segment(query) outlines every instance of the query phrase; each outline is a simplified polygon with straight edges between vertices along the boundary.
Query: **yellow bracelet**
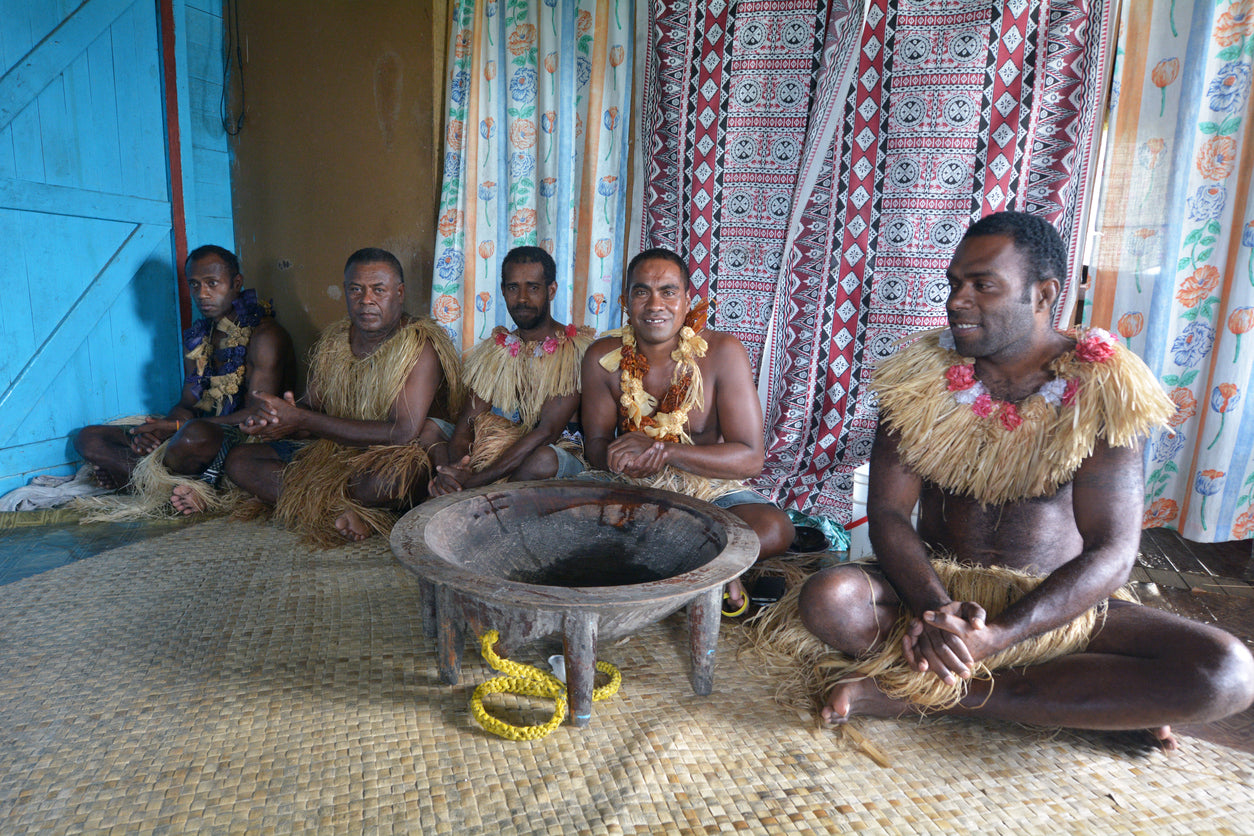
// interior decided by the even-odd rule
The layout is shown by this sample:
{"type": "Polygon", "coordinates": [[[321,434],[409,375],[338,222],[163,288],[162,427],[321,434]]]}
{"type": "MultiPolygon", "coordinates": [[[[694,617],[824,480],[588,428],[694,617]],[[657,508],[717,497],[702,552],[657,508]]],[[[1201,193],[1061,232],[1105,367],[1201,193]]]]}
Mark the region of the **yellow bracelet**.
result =
{"type": "MultiPolygon", "coordinates": [[[[737,617],[743,614],[747,609],[749,605],[749,596],[747,590],[742,590],[743,598],[741,606],[732,613],[722,609],[722,615],[728,617],[737,617]]],[[[723,600],[729,600],[730,596],[727,592],[723,592],[723,600]]]]}

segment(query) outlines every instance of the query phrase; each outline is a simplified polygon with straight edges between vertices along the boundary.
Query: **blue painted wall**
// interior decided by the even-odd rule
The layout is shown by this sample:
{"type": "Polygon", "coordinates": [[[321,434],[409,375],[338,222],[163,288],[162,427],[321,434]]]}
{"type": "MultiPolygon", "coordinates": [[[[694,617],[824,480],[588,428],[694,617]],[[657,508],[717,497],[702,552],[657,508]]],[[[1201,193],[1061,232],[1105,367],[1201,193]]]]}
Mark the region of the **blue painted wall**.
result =
{"type": "MultiPolygon", "coordinates": [[[[137,412],[163,413],[178,397],[181,369],[159,14],[153,0],[0,0],[0,254],[0,442],[0,494],[42,472],[69,473],[76,463],[71,438],[78,427],[137,412]]],[[[214,2],[176,0],[174,8],[186,220],[191,246],[210,240],[232,248],[229,160],[225,134],[216,115],[221,89],[221,18],[214,2]]]]}

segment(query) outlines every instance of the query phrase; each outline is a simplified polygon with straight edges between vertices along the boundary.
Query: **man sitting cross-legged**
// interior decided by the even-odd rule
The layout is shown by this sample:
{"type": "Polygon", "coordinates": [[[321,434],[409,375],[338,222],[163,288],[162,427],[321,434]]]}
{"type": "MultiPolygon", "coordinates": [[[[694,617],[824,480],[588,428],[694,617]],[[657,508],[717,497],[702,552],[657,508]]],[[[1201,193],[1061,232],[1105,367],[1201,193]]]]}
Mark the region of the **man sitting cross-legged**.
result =
{"type": "Polygon", "coordinates": [[[577,425],[571,425],[580,401],[580,363],[593,338],[593,330],[557,323],[549,312],[556,289],[556,264],[544,249],[529,246],[512,249],[502,261],[502,297],[517,328],[513,333],[500,326],[474,348],[465,363],[464,381],[470,392],[448,444],[436,444],[430,453],[437,472],[428,487],[431,495],[436,496],[492,483],[505,478],[513,481],[571,477],[584,469],[578,456],[577,425]]]}
{"type": "Polygon", "coordinates": [[[192,251],[185,262],[185,275],[191,297],[202,317],[183,333],[185,378],[180,400],[162,417],[153,417],[138,426],[91,425],[82,429],[74,441],[79,453],[95,466],[97,480],[106,487],[120,487],[132,481],[138,497],[84,501],[81,505],[93,517],[117,518],[157,512],[171,504],[182,514],[220,505],[215,490],[226,454],[247,437],[235,427],[242,420],[248,391],[278,394],[295,381],[295,363],[290,337],[274,319],[272,306],[258,301],[255,291],[242,289],[243,279],[236,256],[222,247],[207,244],[192,251]]]}
{"type": "Polygon", "coordinates": [[[1254,697],[1254,660],[1240,641],[1220,630],[1156,609],[1110,598],[1127,581],[1138,551],[1143,499],[1142,437],[1172,415],[1172,405],[1144,364],[1102,330],[1063,334],[1052,328],[1052,311],[1066,267],[1066,251],[1057,232],[1044,221],[1021,213],[999,213],[970,227],[949,266],[948,331],[930,333],[882,363],[875,377],[881,420],[871,456],[868,514],[878,568],[851,566],[829,568],[811,577],[799,593],[800,618],[809,632],[848,657],[829,682],[824,717],[838,723],[857,713],[888,717],[931,709],[1043,725],[1105,730],[1150,729],[1167,749],[1176,745],[1169,725],[1212,721],[1248,707],[1254,697]],[[920,504],[917,531],[909,519],[917,500],[920,504]]]}
{"type": "MultiPolygon", "coordinates": [[[[590,465],[637,484],[684,493],[726,508],[750,525],[760,540],[759,558],[781,554],[791,543],[795,532],[787,515],[739,481],[760,474],[764,462],[761,408],[746,349],[733,335],[705,329],[705,303],[690,309],[688,269],[682,258],[666,249],[642,251],[629,264],[625,285],[627,325],[594,342],[584,358],[581,413],[585,436],[585,452],[590,465]]],[[[740,610],[746,593],[737,579],[726,590],[731,609],[740,610]]]]}
{"type": "Polygon", "coordinates": [[[226,459],[226,475],[274,509],[278,519],[320,545],[363,539],[375,532],[387,533],[398,511],[408,508],[425,493],[429,468],[426,449],[441,437],[439,427],[427,417],[446,417],[459,399],[459,362],[445,330],[427,318],[411,318],[403,312],[405,289],[400,262],[389,252],[371,247],[352,253],[344,268],[344,288],[349,318],[326,328],[312,352],[307,393],[298,403],[289,391],[279,398],[258,393],[259,405],[241,426],[244,431],[269,443],[237,446],[226,459]]]}

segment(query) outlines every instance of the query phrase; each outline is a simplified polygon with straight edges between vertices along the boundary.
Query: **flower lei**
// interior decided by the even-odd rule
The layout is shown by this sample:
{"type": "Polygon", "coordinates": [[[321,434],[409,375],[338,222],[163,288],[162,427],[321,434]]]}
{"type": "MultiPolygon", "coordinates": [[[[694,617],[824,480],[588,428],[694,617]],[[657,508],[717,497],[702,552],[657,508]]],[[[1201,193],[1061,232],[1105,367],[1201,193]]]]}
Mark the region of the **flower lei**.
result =
{"type": "MultiPolygon", "coordinates": [[[[975,377],[973,364],[962,362],[950,366],[945,372],[948,390],[952,392],[955,402],[970,405],[975,414],[983,418],[997,418],[1006,431],[1013,431],[1021,425],[1023,420],[1015,403],[993,398],[984,385],[975,377]]],[[[1088,363],[1104,362],[1115,354],[1115,338],[1108,332],[1099,328],[1092,328],[1076,343],[1075,354],[1080,361],[1088,363]]],[[[1067,379],[1055,378],[1042,385],[1036,393],[1052,406],[1073,405],[1079,392],[1080,382],[1078,378],[1067,379]]],[[[940,336],[939,343],[941,347],[953,351],[955,347],[952,332],[946,329],[940,336]]]]}
{"type": "Polygon", "coordinates": [[[702,405],[702,388],[696,359],[705,356],[709,344],[700,335],[708,318],[708,302],[704,299],[689,310],[679,334],[680,342],[670,357],[677,362],[670,385],[660,401],[644,390],[643,380],[649,369],[648,358],[635,350],[634,332],[629,324],[621,329],[622,347],[620,365],[620,432],[641,431],[653,438],[668,442],[691,443],[685,427],[690,411],[702,405]]]}
{"type": "Polygon", "coordinates": [[[519,338],[517,334],[510,332],[502,326],[498,326],[493,329],[493,338],[496,345],[507,349],[511,357],[517,357],[521,354],[525,354],[539,358],[546,355],[552,355],[569,340],[574,338],[578,331],[577,326],[572,323],[566,325],[563,335],[555,337],[550,335],[541,341],[525,341],[519,338]]]}
{"type": "Polygon", "coordinates": [[[215,320],[201,318],[183,332],[185,358],[192,361],[193,368],[185,377],[185,384],[190,384],[192,396],[198,399],[193,409],[203,414],[220,415],[230,414],[242,406],[243,398],[240,392],[244,379],[247,347],[253,330],[263,317],[274,315],[272,303],[259,301],[255,290],[249,289],[240,293],[232,303],[234,320],[225,317],[215,320]],[[225,337],[221,348],[215,348],[211,337],[215,330],[223,333],[225,337]]]}

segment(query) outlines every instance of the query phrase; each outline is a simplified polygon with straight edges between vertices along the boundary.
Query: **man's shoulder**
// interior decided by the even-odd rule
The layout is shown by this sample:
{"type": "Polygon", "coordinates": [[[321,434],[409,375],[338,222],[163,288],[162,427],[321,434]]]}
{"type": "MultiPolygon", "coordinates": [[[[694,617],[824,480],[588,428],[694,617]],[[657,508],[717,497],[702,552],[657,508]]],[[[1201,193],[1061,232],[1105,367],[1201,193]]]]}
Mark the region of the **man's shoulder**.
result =
{"type": "Polygon", "coordinates": [[[347,335],[351,326],[351,321],[347,316],[334,321],[320,330],[318,334],[318,339],[325,339],[339,335],[347,335]]]}
{"type": "Polygon", "coordinates": [[[700,336],[705,339],[711,350],[716,349],[722,351],[739,349],[744,350],[743,342],[731,332],[719,331],[707,328],[701,332],[700,336]]]}
{"type": "Polygon", "coordinates": [[[613,334],[607,334],[595,339],[588,348],[584,357],[592,357],[598,360],[608,354],[615,350],[623,348],[623,342],[621,336],[613,334]]]}
{"type": "Polygon", "coordinates": [[[261,319],[253,329],[251,340],[255,341],[259,339],[268,340],[276,340],[290,343],[290,334],[277,320],[274,316],[266,316],[261,319]]]}
{"type": "Polygon", "coordinates": [[[705,329],[700,336],[707,342],[707,347],[705,359],[707,363],[722,365],[731,364],[740,364],[749,365],[748,353],[742,341],[732,333],[705,329]]]}

